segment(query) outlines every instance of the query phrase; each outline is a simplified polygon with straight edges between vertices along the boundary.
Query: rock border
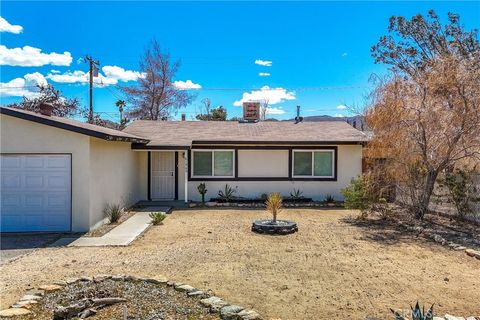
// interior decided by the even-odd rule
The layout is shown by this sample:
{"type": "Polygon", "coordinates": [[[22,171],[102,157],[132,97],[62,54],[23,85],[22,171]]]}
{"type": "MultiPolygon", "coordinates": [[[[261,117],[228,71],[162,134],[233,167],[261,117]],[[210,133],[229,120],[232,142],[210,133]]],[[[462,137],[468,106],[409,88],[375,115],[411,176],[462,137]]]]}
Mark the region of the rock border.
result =
{"type": "MultiPolygon", "coordinates": [[[[266,207],[265,203],[259,202],[243,203],[245,202],[222,202],[208,201],[203,204],[200,202],[189,202],[189,208],[206,208],[218,207],[253,208],[264,208],[266,207]]],[[[344,208],[343,203],[339,202],[331,203],[317,202],[313,201],[311,202],[284,202],[283,205],[284,208],[344,208]]]]}
{"type": "Polygon", "coordinates": [[[46,293],[62,290],[66,286],[79,282],[101,282],[107,280],[137,282],[142,281],[159,285],[163,285],[173,287],[176,291],[184,293],[189,297],[199,299],[199,303],[204,307],[208,309],[210,313],[219,313],[221,320],[259,320],[263,319],[257,311],[237,305],[231,304],[219,297],[213,295],[208,291],[201,290],[187,284],[170,280],[163,276],[149,277],[140,277],[132,275],[108,275],[102,274],[91,277],[85,276],[57,281],[53,283],[39,286],[35,289],[26,291],[23,297],[9,308],[0,311],[0,318],[6,318],[15,317],[21,315],[28,315],[33,313],[30,309],[41,300],[46,293]]]}
{"type": "Polygon", "coordinates": [[[405,223],[399,220],[398,225],[406,229],[411,232],[416,232],[425,236],[423,237],[429,238],[435,242],[447,247],[453,250],[458,251],[463,251],[469,256],[476,259],[480,260],[480,250],[477,250],[460,245],[451,241],[448,241],[438,234],[431,231],[420,226],[413,226],[405,223]]]}

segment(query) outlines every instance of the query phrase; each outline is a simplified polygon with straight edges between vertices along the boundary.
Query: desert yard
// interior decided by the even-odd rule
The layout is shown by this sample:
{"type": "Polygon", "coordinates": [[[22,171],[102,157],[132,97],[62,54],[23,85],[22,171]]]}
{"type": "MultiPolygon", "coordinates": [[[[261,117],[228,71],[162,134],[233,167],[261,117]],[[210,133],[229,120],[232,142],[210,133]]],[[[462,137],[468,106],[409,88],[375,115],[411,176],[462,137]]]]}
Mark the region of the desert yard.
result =
{"type": "Polygon", "coordinates": [[[1,308],[7,307],[18,299],[26,289],[57,280],[86,275],[105,274],[132,274],[142,276],[153,276],[162,274],[171,279],[187,283],[202,289],[211,289],[217,295],[231,302],[255,309],[267,318],[298,319],[354,318],[363,320],[368,316],[391,318],[389,308],[405,309],[418,300],[426,304],[434,303],[437,314],[478,315],[480,296],[480,261],[432,242],[390,229],[366,228],[350,223],[347,218],[355,212],[343,210],[324,210],[291,209],[282,211],[281,217],[298,221],[299,233],[286,236],[271,236],[254,234],[250,230],[251,220],[267,216],[264,210],[177,210],[164,221],[164,225],[151,228],[130,247],[90,248],[44,248],[2,265],[0,274],[2,295],[1,308]]]}

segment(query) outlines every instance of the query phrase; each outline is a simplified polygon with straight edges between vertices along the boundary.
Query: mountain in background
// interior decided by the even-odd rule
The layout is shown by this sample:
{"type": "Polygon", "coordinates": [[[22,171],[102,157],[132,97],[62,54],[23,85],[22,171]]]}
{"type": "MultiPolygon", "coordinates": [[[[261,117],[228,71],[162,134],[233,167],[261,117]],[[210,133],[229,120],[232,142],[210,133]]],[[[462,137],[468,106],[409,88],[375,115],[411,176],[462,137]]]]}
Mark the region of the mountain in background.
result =
{"type": "MultiPolygon", "coordinates": [[[[364,117],[360,115],[348,117],[335,117],[327,115],[319,115],[317,116],[307,116],[303,117],[303,121],[308,122],[334,121],[344,121],[348,123],[355,128],[362,131],[365,131],[367,126],[366,126],[365,122],[364,117]]],[[[290,119],[287,121],[293,121],[296,119],[290,119]]]]}

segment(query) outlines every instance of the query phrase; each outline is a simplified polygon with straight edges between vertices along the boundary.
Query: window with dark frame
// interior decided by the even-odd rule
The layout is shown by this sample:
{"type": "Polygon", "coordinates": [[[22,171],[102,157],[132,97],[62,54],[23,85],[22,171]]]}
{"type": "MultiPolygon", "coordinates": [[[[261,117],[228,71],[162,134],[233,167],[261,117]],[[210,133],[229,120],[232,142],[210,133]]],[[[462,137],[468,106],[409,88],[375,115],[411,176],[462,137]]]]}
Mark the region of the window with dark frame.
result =
{"type": "Polygon", "coordinates": [[[293,155],[292,174],[293,178],[297,177],[302,178],[334,178],[334,161],[335,153],[333,149],[329,150],[293,150],[293,155]]]}
{"type": "Polygon", "coordinates": [[[192,158],[192,177],[204,177],[208,178],[219,177],[234,177],[234,150],[192,150],[193,157],[192,158]]]}

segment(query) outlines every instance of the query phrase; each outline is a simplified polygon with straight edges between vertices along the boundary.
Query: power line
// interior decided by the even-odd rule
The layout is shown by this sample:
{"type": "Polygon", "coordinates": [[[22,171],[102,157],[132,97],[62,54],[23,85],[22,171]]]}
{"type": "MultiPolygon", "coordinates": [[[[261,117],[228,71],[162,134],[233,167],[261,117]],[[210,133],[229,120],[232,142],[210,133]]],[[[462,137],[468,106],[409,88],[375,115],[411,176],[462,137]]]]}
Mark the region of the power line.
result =
{"type": "MultiPolygon", "coordinates": [[[[343,86],[321,87],[296,87],[286,88],[282,87],[274,88],[263,89],[262,87],[258,88],[243,88],[239,87],[235,88],[210,87],[204,87],[197,89],[189,89],[192,91],[278,91],[284,91],[282,90],[291,91],[311,91],[334,90],[345,90],[352,89],[371,88],[372,86],[361,85],[363,86],[343,86]]],[[[6,90],[11,89],[34,88],[38,88],[38,86],[33,85],[31,86],[22,86],[14,87],[0,86],[0,90],[4,89],[6,90]]],[[[105,85],[100,88],[109,88],[109,86],[102,83],[93,83],[99,85],[105,85]]],[[[69,83],[59,83],[62,85],[73,85],[75,84],[69,83]]],[[[82,83],[83,85],[87,83],[82,83]]]]}

